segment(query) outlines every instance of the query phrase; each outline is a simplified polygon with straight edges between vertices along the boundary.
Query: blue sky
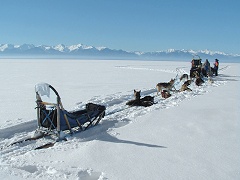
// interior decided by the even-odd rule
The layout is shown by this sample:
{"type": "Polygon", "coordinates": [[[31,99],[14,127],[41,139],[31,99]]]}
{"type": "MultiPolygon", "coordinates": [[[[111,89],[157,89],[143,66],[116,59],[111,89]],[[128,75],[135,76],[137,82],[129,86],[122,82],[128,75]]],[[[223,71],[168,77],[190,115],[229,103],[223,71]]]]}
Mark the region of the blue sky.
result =
{"type": "Polygon", "coordinates": [[[0,44],[10,43],[15,44],[53,45],[62,44],[69,45],[82,43],[87,45],[108,47],[112,49],[121,49],[129,51],[143,51],[145,52],[172,49],[187,49],[200,50],[207,49],[215,51],[222,51],[228,53],[240,54],[240,0],[1,0],[0,4],[0,44]]]}

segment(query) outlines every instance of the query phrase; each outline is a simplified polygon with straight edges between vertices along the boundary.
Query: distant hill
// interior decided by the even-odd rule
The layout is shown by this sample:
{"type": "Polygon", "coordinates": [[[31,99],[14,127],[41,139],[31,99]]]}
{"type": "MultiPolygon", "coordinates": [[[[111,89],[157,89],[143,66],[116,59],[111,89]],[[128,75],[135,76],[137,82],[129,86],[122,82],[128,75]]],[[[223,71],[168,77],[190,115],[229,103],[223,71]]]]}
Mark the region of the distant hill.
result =
{"type": "Polygon", "coordinates": [[[16,57],[23,56],[30,56],[53,57],[58,57],[62,58],[69,57],[73,58],[106,59],[135,59],[158,60],[184,60],[188,61],[198,54],[203,60],[207,59],[211,60],[218,59],[226,61],[236,62],[240,62],[240,54],[229,54],[222,52],[218,51],[202,50],[179,50],[171,49],[164,51],[149,52],[129,51],[110,49],[106,47],[97,47],[89,46],[81,44],[73,45],[68,46],[61,44],[55,46],[41,45],[36,46],[32,44],[15,45],[11,44],[0,44],[0,58],[4,56],[12,56],[16,57]]]}

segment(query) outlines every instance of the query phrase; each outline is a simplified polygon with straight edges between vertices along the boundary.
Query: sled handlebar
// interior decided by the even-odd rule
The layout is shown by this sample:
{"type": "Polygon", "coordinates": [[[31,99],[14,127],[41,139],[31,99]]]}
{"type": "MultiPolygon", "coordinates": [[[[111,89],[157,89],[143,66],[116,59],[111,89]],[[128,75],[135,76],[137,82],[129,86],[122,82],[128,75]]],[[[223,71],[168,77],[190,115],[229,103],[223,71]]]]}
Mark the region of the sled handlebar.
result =
{"type": "Polygon", "coordinates": [[[40,102],[40,104],[47,105],[57,106],[57,104],[55,103],[44,102],[40,102]]]}
{"type": "Polygon", "coordinates": [[[58,93],[54,87],[50,85],[49,84],[49,89],[50,87],[59,98],[60,98],[59,94],[58,93]]]}

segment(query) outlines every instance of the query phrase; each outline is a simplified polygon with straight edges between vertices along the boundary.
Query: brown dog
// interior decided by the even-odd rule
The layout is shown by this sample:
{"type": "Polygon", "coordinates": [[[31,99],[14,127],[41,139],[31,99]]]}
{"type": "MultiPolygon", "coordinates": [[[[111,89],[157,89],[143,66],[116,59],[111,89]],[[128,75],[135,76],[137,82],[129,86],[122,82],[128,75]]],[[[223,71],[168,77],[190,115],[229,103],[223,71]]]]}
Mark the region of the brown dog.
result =
{"type": "Polygon", "coordinates": [[[184,79],[188,80],[188,74],[184,74],[180,77],[180,81],[182,81],[184,79]]]}
{"type": "Polygon", "coordinates": [[[196,72],[194,73],[196,78],[195,83],[197,86],[201,86],[204,82],[204,81],[200,76],[198,72],[196,72]]]}
{"type": "Polygon", "coordinates": [[[162,97],[165,98],[165,99],[170,97],[171,95],[167,90],[163,90],[161,93],[162,97]]]}
{"type": "Polygon", "coordinates": [[[157,96],[159,92],[162,92],[162,90],[167,90],[170,95],[170,89],[171,91],[173,87],[175,90],[176,90],[174,86],[175,80],[176,79],[172,79],[167,83],[168,82],[159,83],[156,85],[157,91],[157,96]]]}
{"type": "Polygon", "coordinates": [[[133,106],[143,106],[145,107],[150,106],[154,104],[154,97],[150,96],[146,96],[142,98],[141,97],[140,92],[141,94],[141,90],[139,91],[134,90],[134,95],[135,99],[133,100],[128,101],[126,104],[126,105],[133,106]]]}
{"type": "Polygon", "coordinates": [[[187,84],[183,84],[181,87],[180,92],[185,91],[192,91],[188,86],[187,84]]]}

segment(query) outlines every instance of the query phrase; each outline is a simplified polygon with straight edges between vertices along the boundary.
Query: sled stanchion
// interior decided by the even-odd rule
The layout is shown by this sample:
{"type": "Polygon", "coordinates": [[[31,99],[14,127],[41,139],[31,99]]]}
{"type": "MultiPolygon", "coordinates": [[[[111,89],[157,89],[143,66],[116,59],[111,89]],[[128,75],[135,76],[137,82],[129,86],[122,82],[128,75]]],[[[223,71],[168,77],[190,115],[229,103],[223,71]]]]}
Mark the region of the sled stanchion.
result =
{"type": "Polygon", "coordinates": [[[72,130],[69,122],[67,117],[65,113],[64,114],[64,118],[68,127],[70,131],[71,133],[72,131],[72,130]]]}
{"type": "Polygon", "coordinates": [[[38,93],[37,91],[36,94],[36,101],[37,105],[36,110],[37,108],[37,115],[38,125],[38,129],[41,125],[40,124],[40,108],[41,108],[39,103],[42,102],[41,98],[38,93]]]}
{"type": "Polygon", "coordinates": [[[98,124],[100,120],[104,117],[105,112],[102,112],[99,116],[95,124],[94,125],[94,126],[98,124]]]}
{"type": "Polygon", "coordinates": [[[57,131],[59,137],[60,135],[60,109],[58,105],[57,107],[57,131]]]}
{"type": "Polygon", "coordinates": [[[78,119],[76,119],[76,121],[78,125],[80,128],[81,130],[82,128],[81,124],[78,119]]]}
{"type": "Polygon", "coordinates": [[[59,102],[59,106],[60,104],[62,111],[63,109],[63,115],[69,130],[72,132],[72,130],[68,119],[65,113],[64,112],[65,110],[61,101],[60,97],[58,95],[59,102]]]}
{"type": "Polygon", "coordinates": [[[98,117],[96,117],[93,119],[90,118],[89,114],[87,114],[89,125],[88,123],[87,127],[84,128],[84,130],[88,129],[92,124],[92,122],[98,117]]]}

